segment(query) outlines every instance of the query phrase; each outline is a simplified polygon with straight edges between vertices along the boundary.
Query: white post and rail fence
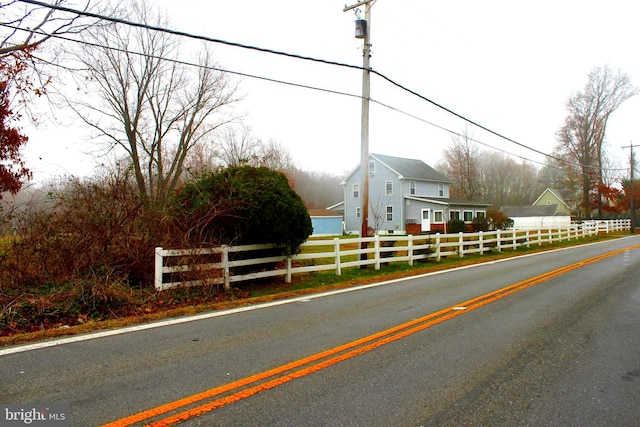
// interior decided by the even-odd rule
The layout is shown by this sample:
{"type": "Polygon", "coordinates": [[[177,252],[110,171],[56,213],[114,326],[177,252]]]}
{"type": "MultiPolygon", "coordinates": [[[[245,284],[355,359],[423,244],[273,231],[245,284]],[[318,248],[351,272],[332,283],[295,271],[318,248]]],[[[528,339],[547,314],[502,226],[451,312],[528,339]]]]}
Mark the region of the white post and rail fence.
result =
{"type": "Polygon", "coordinates": [[[379,270],[382,264],[394,262],[405,262],[412,266],[417,261],[432,259],[438,262],[442,257],[453,256],[463,257],[470,254],[482,254],[494,250],[500,252],[504,250],[582,238],[601,233],[630,230],[630,220],[623,220],[589,221],[573,224],[566,228],[551,228],[499,230],[487,232],[396,236],[379,236],[360,238],[340,238],[306,241],[301,248],[301,253],[291,256],[270,256],[267,252],[275,246],[267,244],[190,249],[164,249],[160,247],[155,249],[155,290],[164,290],[180,286],[223,285],[225,289],[230,289],[232,283],[271,277],[283,276],[286,283],[290,283],[294,274],[333,270],[338,277],[344,268],[372,265],[379,270]],[[250,272],[242,272],[248,267],[252,267],[250,272]],[[256,271],[255,266],[261,266],[261,271],[256,271]],[[366,248],[361,247],[364,242],[366,248]]]}

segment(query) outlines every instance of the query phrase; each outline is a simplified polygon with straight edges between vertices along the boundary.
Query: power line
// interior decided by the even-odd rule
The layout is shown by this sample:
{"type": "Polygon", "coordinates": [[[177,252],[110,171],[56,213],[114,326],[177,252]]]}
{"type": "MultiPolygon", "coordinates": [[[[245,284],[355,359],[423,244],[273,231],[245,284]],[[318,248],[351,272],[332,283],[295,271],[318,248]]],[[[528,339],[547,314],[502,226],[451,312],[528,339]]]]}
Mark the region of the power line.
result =
{"type": "MultiPolygon", "coordinates": [[[[195,34],[121,19],[58,5],[52,5],[36,0],[17,0],[20,2],[48,8],[74,14],[148,30],[161,32],[178,36],[240,48],[313,62],[359,70],[362,71],[365,67],[269,49],[195,34]]],[[[582,164],[574,162],[549,154],[528,146],[482,125],[399,83],[380,72],[369,68],[370,72],[396,87],[415,96],[452,115],[497,137],[520,147],[556,161],[574,166],[582,167],[582,164]]],[[[210,67],[215,70],[232,74],[298,87],[346,96],[362,98],[358,95],[274,79],[225,69],[210,67]]],[[[411,114],[377,101],[371,101],[383,106],[399,112],[456,135],[462,136],[458,133],[441,127],[411,114]]],[[[539,164],[543,163],[522,156],[513,154],[479,141],[474,141],[497,150],[539,164]]],[[[102,48],[117,49],[68,38],[57,35],[51,35],[65,40],[93,45],[102,48]]],[[[202,65],[171,59],[158,57],[157,58],[193,66],[200,66],[202,65]]],[[[154,57],[151,55],[133,52],[129,53],[154,57]]],[[[616,171],[622,169],[604,169],[611,171],[616,171]]],[[[586,168],[594,168],[596,167],[587,165],[586,168]]],[[[12,26],[2,25],[11,28],[12,26]]]]}
{"type": "Polygon", "coordinates": [[[91,12],[79,10],[63,6],[48,4],[44,2],[36,0],[17,0],[20,2],[48,8],[115,23],[174,35],[202,41],[211,42],[239,48],[247,49],[276,55],[337,66],[362,70],[361,66],[354,65],[327,60],[301,55],[250,45],[195,34],[183,31],[130,21],[124,19],[112,17],[91,12]]]}
{"type": "MultiPolygon", "coordinates": [[[[225,68],[211,66],[207,66],[200,64],[156,55],[152,55],[111,46],[102,45],[84,40],[79,40],[59,35],[52,35],[53,38],[98,48],[101,49],[106,49],[118,52],[151,58],[193,67],[203,68],[244,77],[280,84],[337,95],[355,98],[361,98],[361,95],[353,94],[345,92],[277,79],[232,70],[225,68]]],[[[371,102],[389,110],[394,111],[426,124],[455,136],[464,136],[458,132],[435,123],[376,99],[370,98],[371,102]]],[[[474,138],[468,138],[472,141],[496,151],[527,161],[544,166],[543,162],[537,161],[508,151],[491,145],[474,138]]],[[[21,29],[18,27],[4,24],[0,25],[11,29],[21,29]]],[[[35,31],[37,34],[46,35],[48,34],[41,31],[35,31]]],[[[545,165],[554,168],[561,169],[551,165],[545,165]]]]}
{"type": "MultiPolygon", "coordinates": [[[[101,49],[106,49],[127,54],[131,54],[165,61],[175,63],[182,65],[208,69],[216,71],[269,82],[273,83],[280,84],[337,95],[355,98],[361,98],[361,95],[353,94],[345,92],[277,79],[241,72],[219,67],[209,66],[187,61],[139,52],[129,50],[111,46],[103,45],[83,40],[74,39],[57,34],[52,34],[51,37],[65,41],[81,44],[101,49]]],[[[561,168],[556,166],[543,163],[508,151],[479,140],[475,138],[471,138],[451,129],[442,126],[411,113],[378,100],[371,98],[370,101],[382,107],[399,113],[455,136],[468,138],[469,140],[498,152],[543,166],[546,166],[554,169],[561,170],[561,168]]],[[[583,165],[566,160],[562,160],[563,162],[571,165],[579,167],[583,165]]],[[[5,24],[0,25],[7,28],[20,30],[22,28],[5,24]]],[[[35,31],[35,33],[42,35],[50,35],[42,31],[35,31]]],[[[625,170],[627,169],[602,169],[608,171],[612,171],[625,170]]]]}
{"type": "MultiPolygon", "coordinates": [[[[17,0],[21,2],[62,11],[75,14],[149,30],[161,32],[198,40],[210,42],[277,55],[336,66],[360,70],[365,69],[361,66],[353,65],[280,51],[249,45],[229,41],[161,27],[129,21],[119,18],[110,17],[99,14],[75,9],[63,6],[49,4],[36,0],[17,0]]],[[[526,149],[561,162],[565,160],[541,151],[514,140],[488,128],[460,114],[397,82],[378,71],[371,69],[369,71],[391,84],[433,105],[442,110],[502,139],[526,149]]]]}
{"type": "MultiPolygon", "coordinates": [[[[343,96],[357,98],[361,98],[361,95],[325,88],[267,77],[208,65],[204,65],[192,62],[166,57],[159,55],[154,55],[111,46],[102,45],[84,40],[75,39],[56,34],[51,34],[41,31],[33,31],[34,33],[42,35],[49,35],[53,38],[98,48],[129,54],[165,61],[182,65],[212,70],[235,75],[242,77],[252,78],[269,82],[307,89],[343,96]]],[[[0,24],[0,26],[12,29],[23,30],[18,27],[6,24],[0,24]]]]}

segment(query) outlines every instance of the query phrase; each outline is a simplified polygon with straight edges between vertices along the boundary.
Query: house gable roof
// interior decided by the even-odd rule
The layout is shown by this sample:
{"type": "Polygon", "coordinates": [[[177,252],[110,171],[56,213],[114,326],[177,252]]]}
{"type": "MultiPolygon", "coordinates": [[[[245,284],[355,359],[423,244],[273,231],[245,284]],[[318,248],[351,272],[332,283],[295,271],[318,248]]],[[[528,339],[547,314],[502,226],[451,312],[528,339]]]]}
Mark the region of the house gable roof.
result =
{"type": "Polygon", "coordinates": [[[449,183],[452,181],[444,175],[422,161],[417,159],[412,159],[396,157],[378,154],[370,154],[370,157],[378,161],[396,173],[402,178],[407,179],[419,180],[435,182],[449,183]]]}
{"type": "MultiPolygon", "coordinates": [[[[443,183],[451,183],[452,181],[444,175],[422,161],[417,159],[413,159],[403,158],[371,153],[369,157],[376,160],[393,172],[397,174],[399,179],[405,179],[443,183]]],[[[357,165],[340,184],[345,185],[348,178],[352,175],[359,169],[360,165],[357,165]]]]}
{"type": "Polygon", "coordinates": [[[566,207],[566,209],[570,210],[571,209],[564,200],[559,191],[549,188],[548,188],[534,201],[533,205],[536,206],[537,204],[543,197],[546,193],[549,193],[553,195],[555,199],[557,199],[559,203],[566,207]]]}

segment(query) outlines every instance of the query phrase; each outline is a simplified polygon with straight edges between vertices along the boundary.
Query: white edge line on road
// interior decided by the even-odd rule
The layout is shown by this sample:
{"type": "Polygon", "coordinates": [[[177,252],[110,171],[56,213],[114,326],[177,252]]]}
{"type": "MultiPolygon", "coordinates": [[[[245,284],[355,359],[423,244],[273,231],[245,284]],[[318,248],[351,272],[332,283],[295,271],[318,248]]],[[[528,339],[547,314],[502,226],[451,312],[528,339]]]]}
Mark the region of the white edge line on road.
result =
{"type": "MultiPolygon", "coordinates": [[[[359,286],[313,294],[270,302],[189,316],[154,322],[128,327],[85,334],[12,347],[0,349],[0,357],[7,355],[79,342],[134,332],[191,322],[267,308],[299,302],[308,302],[313,299],[322,298],[349,292],[353,292],[406,281],[424,278],[456,271],[504,262],[521,258],[536,256],[555,252],[568,250],[582,246],[594,245],[609,242],[604,241],[528,254],[448,269],[363,285],[359,286]]],[[[628,238],[633,236],[623,237],[628,238]]]]}

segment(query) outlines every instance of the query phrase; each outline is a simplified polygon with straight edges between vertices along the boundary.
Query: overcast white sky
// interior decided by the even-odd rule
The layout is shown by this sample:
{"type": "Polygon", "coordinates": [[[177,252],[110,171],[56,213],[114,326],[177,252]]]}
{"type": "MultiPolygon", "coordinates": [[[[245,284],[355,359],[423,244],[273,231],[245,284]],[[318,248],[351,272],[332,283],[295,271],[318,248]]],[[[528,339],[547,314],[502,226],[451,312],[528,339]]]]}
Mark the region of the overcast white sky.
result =
{"type": "MultiPolygon", "coordinates": [[[[584,87],[589,72],[595,67],[607,65],[629,74],[635,85],[640,85],[640,70],[638,8],[634,1],[540,0],[533,2],[505,0],[476,1],[376,0],[372,9],[372,67],[397,82],[470,119],[519,142],[549,153],[555,144],[555,133],[562,125],[566,115],[564,105],[569,96],[584,87]]],[[[345,0],[302,1],[298,0],[149,0],[168,12],[172,28],[209,37],[355,65],[362,65],[362,41],[354,38],[354,11],[344,12],[345,0]]],[[[360,99],[243,78],[238,80],[245,99],[236,106],[258,137],[275,139],[289,149],[294,161],[304,169],[341,174],[360,163],[360,99]]],[[[416,158],[434,166],[452,136],[425,121],[456,131],[463,131],[465,123],[372,75],[371,98],[419,118],[423,121],[373,103],[371,107],[370,152],[416,158]]],[[[357,95],[361,93],[361,72],[213,44],[212,49],[223,68],[357,95]]],[[[25,153],[37,180],[49,175],[90,173],[97,161],[81,152],[88,150],[86,140],[68,128],[56,129],[50,126],[33,133],[25,153]]],[[[640,96],[627,101],[610,119],[607,135],[611,153],[621,167],[626,165],[628,154],[621,146],[640,143],[640,96]]],[[[540,156],[468,126],[469,132],[480,141],[536,161],[545,161],[540,156]]]]}

